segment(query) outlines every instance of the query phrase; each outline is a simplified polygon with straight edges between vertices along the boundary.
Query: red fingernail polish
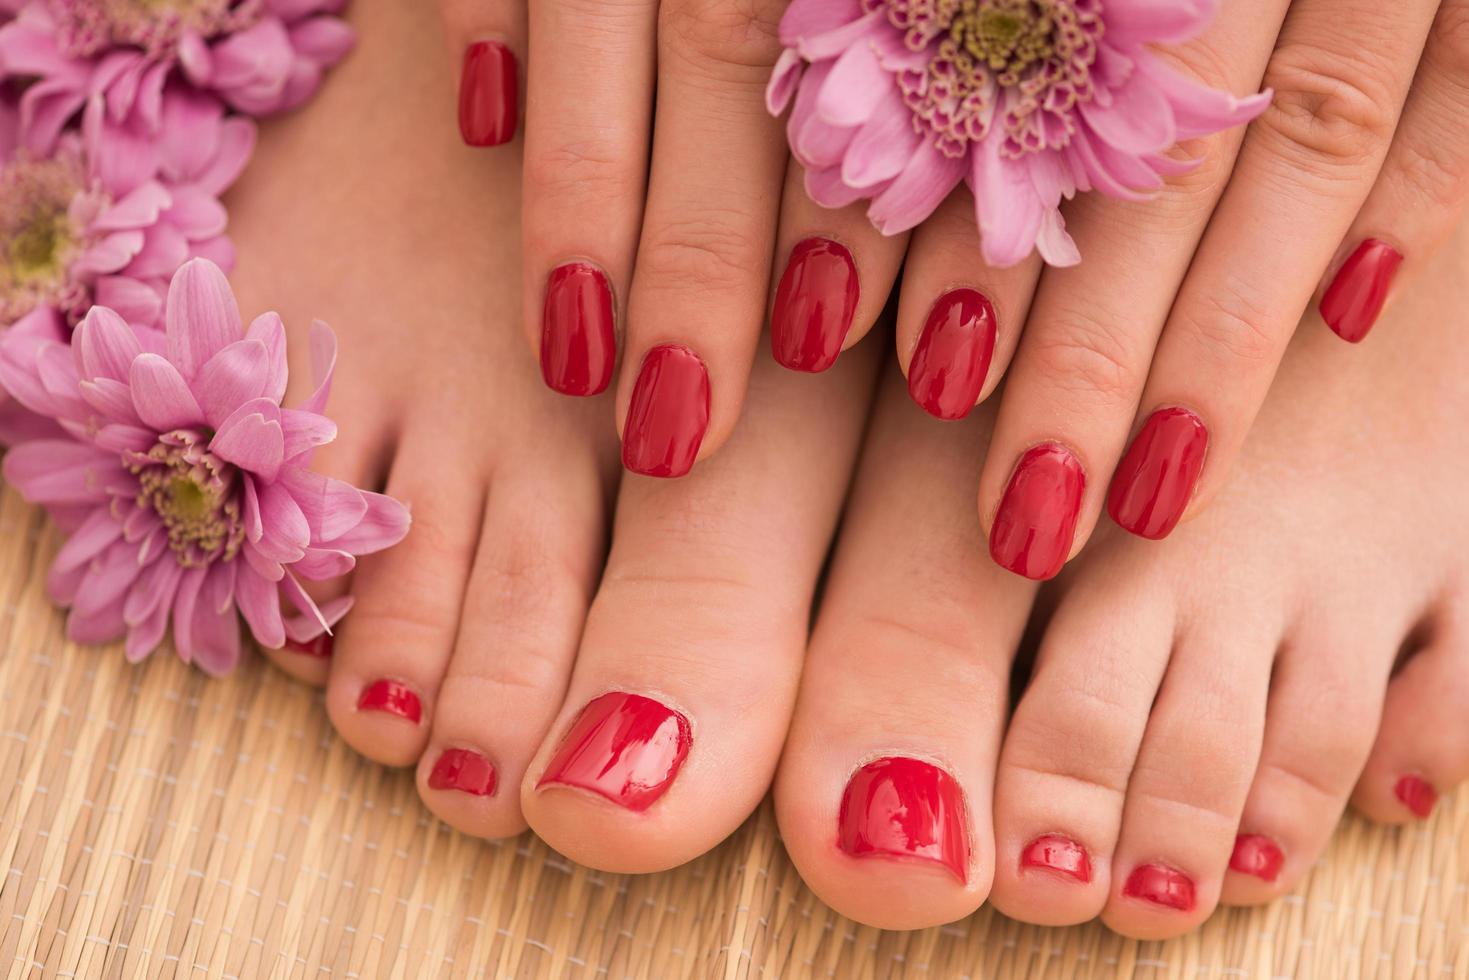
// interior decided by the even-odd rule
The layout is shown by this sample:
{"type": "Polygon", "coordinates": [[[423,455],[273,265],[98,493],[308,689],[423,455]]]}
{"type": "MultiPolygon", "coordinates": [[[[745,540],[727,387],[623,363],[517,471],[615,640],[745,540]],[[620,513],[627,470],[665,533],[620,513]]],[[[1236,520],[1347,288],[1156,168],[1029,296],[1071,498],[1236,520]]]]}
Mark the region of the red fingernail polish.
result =
{"type": "Polygon", "coordinates": [[[372,683],[361,692],[357,705],[358,710],[379,711],[398,716],[417,724],[421,719],[421,702],[417,694],[405,685],[391,680],[381,679],[372,683]]]}
{"type": "Polygon", "coordinates": [[[587,789],[629,810],[643,812],[664,794],[677,774],[691,747],[692,735],[686,716],[652,699],[631,693],[613,692],[594,699],[582,710],[538,783],[538,787],[557,784],[587,789]]]}
{"type": "Polygon", "coordinates": [[[615,357],[612,296],[608,280],[601,270],[587,263],[566,263],[555,268],[548,278],[543,310],[540,362],[545,383],[555,391],[572,396],[590,396],[604,392],[611,379],[615,357]]]}
{"type": "Polygon", "coordinates": [[[283,648],[302,655],[320,658],[331,658],[333,651],[334,637],[329,634],[323,634],[309,641],[302,643],[287,638],[283,648]]]}
{"type": "Polygon", "coordinates": [[[1398,780],[1394,788],[1396,797],[1412,812],[1422,820],[1430,816],[1438,798],[1438,792],[1429,782],[1417,775],[1405,775],[1398,780]]]}
{"type": "Polygon", "coordinates": [[[459,96],[458,116],[461,135],[466,144],[477,147],[494,146],[509,142],[514,136],[518,119],[518,81],[516,56],[506,45],[497,41],[483,40],[471,44],[465,51],[459,96]]]}
{"type": "Polygon", "coordinates": [[[838,845],[843,852],[858,858],[874,857],[911,858],[934,862],[948,869],[962,883],[966,883],[970,851],[963,792],[956,780],[947,771],[916,759],[890,756],[870,763],[857,770],[848,783],[841,802],[839,814],[838,845]]]}
{"type": "Polygon", "coordinates": [[[929,414],[941,419],[954,420],[964,418],[975,406],[986,379],[995,344],[997,329],[994,309],[986,297],[974,289],[959,288],[942,295],[931,309],[909,365],[908,390],[913,400],[929,414]]]}
{"type": "Polygon", "coordinates": [[[658,477],[684,476],[692,467],[708,425],[710,398],[708,374],[702,360],[689,348],[679,345],[662,345],[650,349],[644,359],[632,395],[624,429],[622,458],[625,468],[640,474],[658,477]]]}
{"type": "Polygon", "coordinates": [[[1344,340],[1354,343],[1361,341],[1372,328],[1384,304],[1393,279],[1403,260],[1403,255],[1388,243],[1375,239],[1365,239],[1353,252],[1343,264],[1324,293],[1319,307],[1321,315],[1330,328],[1344,340]]]}
{"type": "Polygon", "coordinates": [[[1059,572],[1069,553],[1078,518],[1085,485],[1085,475],[1078,459],[1067,449],[1053,443],[1034,446],[1021,457],[998,508],[989,538],[990,552],[994,561],[1008,570],[1031,579],[1049,579],[1059,572]]]}
{"type": "Polygon", "coordinates": [[[1175,527],[1189,504],[1202,468],[1208,441],[1208,432],[1201,419],[1189,410],[1176,407],[1155,411],[1142,427],[1114,475],[1108,498],[1108,512],[1117,524],[1134,534],[1154,540],[1167,536],[1175,527]]]}
{"type": "Polygon", "coordinates": [[[476,796],[489,796],[494,793],[497,783],[495,767],[483,756],[473,751],[460,748],[445,749],[436,761],[428,777],[428,787],[437,790],[457,790],[476,796]]]}
{"type": "Polygon", "coordinates": [[[824,372],[834,364],[853,321],[859,293],[857,270],[850,252],[839,243],[823,238],[808,238],[794,247],[777,289],[772,318],[772,348],[776,360],[785,367],[802,372],[824,372]]]}
{"type": "Polygon", "coordinates": [[[1191,878],[1176,870],[1158,865],[1149,864],[1137,867],[1129,876],[1123,888],[1123,894],[1129,897],[1138,898],[1154,904],[1181,911],[1188,911],[1193,908],[1195,900],[1195,885],[1191,878]]]}
{"type": "Polygon", "coordinates": [[[1285,858],[1280,848],[1268,837],[1256,834],[1242,834],[1237,836],[1228,866],[1235,871],[1257,877],[1267,882],[1274,882],[1283,866],[1285,858]]]}
{"type": "Polygon", "coordinates": [[[1092,870],[1088,852],[1084,847],[1072,839],[1058,835],[1043,835],[1030,843],[1021,854],[1021,868],[1038,868],[1062,873],[1084,883],[1090,882],[1092,870]]]}

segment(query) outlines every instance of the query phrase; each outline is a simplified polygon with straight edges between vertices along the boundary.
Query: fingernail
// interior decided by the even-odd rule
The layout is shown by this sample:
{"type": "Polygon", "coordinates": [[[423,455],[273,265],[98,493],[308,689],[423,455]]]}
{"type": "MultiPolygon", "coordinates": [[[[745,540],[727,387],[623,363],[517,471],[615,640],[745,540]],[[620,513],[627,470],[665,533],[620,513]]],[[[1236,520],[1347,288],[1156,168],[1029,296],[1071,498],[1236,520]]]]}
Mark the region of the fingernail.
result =
{"type": "Polygon", "coordinates": [[[1405,775],[1398,780],[1394,789],[1396,797],[1412,812],[1422,820],[1430,816],[1438,798],[1438,792],[1429,782],[1417,775],[1405,775]]]}
{"type": "Polygon", "coordinates": [[[630,693],[613,692],[594,699],[582,710],[538,783],[538,789],[553,783],[592,791],[629,810],[643,812],[664,794],[677,774],[688,753],[693,739],[687,717],[653,699],[630,693]]]}
{"type": "Polygon", "coordinates": [[[986,379],[996,339],[997,323],[993,306],[983,294],[971,288],[959,288],[942,295],[931,309],[909,365],[908,387],[911,398],[929,414],[941,419],[954,420],[964,418],[976,404],[986,379]]]}
{"type": "Polygon", "coordinates": [[[282,648],[302,655],[319,658],[331,658],[333,651],[334,637],[329,634],[323,634],[309,641],[303,643],[287,638],[282,648]]]}
{"type": "Polygon", "coordinates": [[[518,117],[518,87],[517,62],[514,54],[505,44],[491,40],[483,40],[471,44],[465,51],[459,96],[459,125],[463,141],[471,146],[480,147],[500,145],[514,138],[518,117]]]}
{"type": "Polygon", "coordinates": [[[1256,834],[1242,834],[1237,836],[1228,866],[1235,871],[1257,877],[1267,882],[1275,881],[1284,863],[1285,858],[1281,849],[1268,837],[1256,834]]]}
{"type": "Polygon", "coordinates": [[[494,766],[483,756],[471,750],[460,748],[445,749],[436,761],[428,777],[428,787],[437,790],[457,790],[476,796],[489,796],[494,793],[497,783],[497,776],[494,766]]]}
{"type": "Polygon", "coordinates": [[[1021,457],[998,508],[989,538],[990,553],[996,563],[1014,573],[1036,580],[1050,579],[1060,571],[1070,550],[1085,487],[1085,475],[1078,459],[1068,450],[1053,443],[1034,446],[1021,457]]]}
{"type": "Polygon", "coordinates": [[[421,702],[417,694],[405,685],[391,680],[381,679],[374,682],[361,692],[357,705],[358,710],[379,711],[398,716],[417,724],[421,719],[421,702]]]}
{"type": "Polygon", "coordinates": [[[590,396],[604,392],[611,379],[615,357],[612,296],[608,280],[601,270],[587,263],[573,262],[556,267],[548,278],[543,310],[540,362],[545,383],[555,391],[572,396],[590,396]]]}
{"type": "Polygon", "coordinates": [[[707,370],[697,354],[682,345],[662,345],[650,349],[644,359],[632,395],[624,429],[622,458],[625,468],[640,474],[659,477],[684,476],[692,467],[708,425],[710,396],[707,370]]]}
{"type": "Polygon", "coordinates": [[[1021,868],[1038,868],[1059,872],[1084,883],[1091,881],[1091,864],[1087,850],[1075,841],[1061,835],[1043,835],[1030,843],[1021,854],[1021,868]]]}
{"type": "Polygon", "coordinates": [[[1319,307],[1321,315],[1330,328],[1342,339],[1354,343],[1361,341],[1372,328],[1383,307],[1393,279],[1403,260],[1403,255],[1385,241],[1367,238],[1353,252],[1343,264],[1324,293],[1319,307]]]}
{"type": "Polygon", "coordinates": [[[775,358],[785,367],[802,372],[824,372],[834,364],[853,321],[859,293],[858,274],[850,252],[838,242],[813,236],[794,246],[778,287],[772,315],[772,345],[775,358]]]}
{"type": "Polygon", "coordinates": [[[1155,411],[1145,422],[1116,471],[1109,491],[1108,512],[1117,524],[1134,534],[1153,540],[1164,538],[1174,529],[1191,500],[1203,463],[1208,441],[1208,431],[1200,418],[1188,409],[1175,407],[1155,411]]]}
{"type": "Polygon", "coordinates": [[[920,859],[942,865],[962,883],[966,883],[970,850],[963,793],[956,780],[947,771],[913,758],[893,757],[880,759],[863,766],[849,780],[841,802],[839,814],[838,845],[844,853],[858,858],[879,857],[920,859]]]}
{"type": "Polygon", "coordinates": [[[1193,908],[1195,900],[1195,885],[1191,878],[1181,872],[1159,865],[1148,864],[1137,867],[1129,876],[1123,888],[1123,895],[1144,900],[1154,904],[1181,911],[1188,911],[1193,908]]]}

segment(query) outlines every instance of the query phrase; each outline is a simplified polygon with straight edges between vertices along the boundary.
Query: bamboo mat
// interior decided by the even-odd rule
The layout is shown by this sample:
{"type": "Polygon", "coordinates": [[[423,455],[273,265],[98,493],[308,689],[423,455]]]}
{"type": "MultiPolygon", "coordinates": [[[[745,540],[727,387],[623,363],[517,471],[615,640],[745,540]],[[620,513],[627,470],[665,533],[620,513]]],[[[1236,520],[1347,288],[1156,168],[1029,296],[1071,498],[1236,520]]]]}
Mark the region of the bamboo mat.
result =
{"type": "Polygon", "coordinates": [[[57,544],[33,511],[7,490],[0,493],[0,779],[9,789],[0,812],[0,959],[11,977],[728,977],[765,976],[1041,978],[1144,977],[1469,977],[1469,791],[1446,801],[1430,824],[1389,832],[1349,818],[1316,873],[1292,896],[1263,910],[1219,912],[1199,934],[1166,943],[1127,942],[1095,924],[1067,930],[1022,926],[986,910],[952,926],[910,934],[878,932],[833,915],[803,887],[777,840],[768,804],[717,851],[681,869],[652,876],[613,876],[573,865],[530,836],[489,844],[451,832],[419,806],[410,775],[365,763],[333,735],[318,696],[255,658],[234,677],[212,682],[164,655],[130,668],[118,651],[71,648],[42,593],[45,563],[57,544]]]}

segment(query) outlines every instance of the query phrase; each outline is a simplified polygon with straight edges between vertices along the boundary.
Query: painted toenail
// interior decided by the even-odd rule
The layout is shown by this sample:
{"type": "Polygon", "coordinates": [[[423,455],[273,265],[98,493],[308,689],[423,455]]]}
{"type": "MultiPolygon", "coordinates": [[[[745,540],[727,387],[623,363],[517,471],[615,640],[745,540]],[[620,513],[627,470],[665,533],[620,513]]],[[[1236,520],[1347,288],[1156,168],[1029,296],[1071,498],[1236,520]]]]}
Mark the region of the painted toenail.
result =
{"type": "Polygon", "coordinates": [[[465,51],[459,96],[459,125],[462,138],[466,144],[477,147],[496,146],[507,142],[514,137],[518,119],[518,69],[515,54],[505,45],[497,41],[483,40],[471,44],[465,51]]]}
{"type": "Polygon", "coordinates": [[[772,351],[777,362],[793,371],[823,372],[834,365],[853,320],[859,295],[858,273],[850,251],[839,243],[818,236],[800,241],[793,249],[778,286],[772,314],[772,351]]]}
{"type": "Polygon", "coordinates": [[[632,472],[655,477],[678,477],[687,474],[693,465],[708,426],[710,395],[707,368],[695,352],[681,345],[662,345],[650,349],[644,359],[632,395],[624,427],[622,458],[624,466],[632,472]]]}
{"type": "Polygon", "coordinates": [[[934,862],[948,869],[962,883],[966,883],[970,851],[963,791],[950,773],[929,763],[906,757],[888,757],[866,764],[849,779],[839,811],[838,846],[844,853],[856,857],[911,858],[934,862]]]}
{"type": "Polygon", "coordinates": [[[614,691],[594,699],[582,710],[538,783],[538,788],[555,784],[590,790],[627,809],[642,812],[659,799],[668,789],[690,750],[692,737],[687,717],[655,700],[635,694],[614,691]]]}
{"type": "Polygon", "coordinates": [[[1233,851],[1229,863],[1230,868],[1241,873],[1251,875],[1272,883],[1276,880],[1285,860],[1284,854],[1278,845],[1267,836],[1255,834],[1242,834],[1237,836],[1233,851]]]}
{"type": "Polygon", "coordinates": [[[616,350],[611,289],[605,273],[588,262],[570,262],[556,267],[548,278],[543,308],[540,360],[544,382],[555,391],[572,396],[593,396],[605,390],[611,380],[616,350]]]}
{"type": "Polygon", "coordinates": [[[1199,417],[1187,409],[1174,407],[1160,410],[1150,415],[1120,464],[1113,479],[1108,499],[1108,512],[1117,524],[1132,533],[1148,539],[1162,539],[1174,529],[1190,502],[1203,464],[1208,442],[1208,431],[1199,417]]]}
{"type": "Polygon", "coordinates": [[[328,634],[323,634],[311,640],[303,643],[288,639],[284,643],[283,649],[302,655],[317,658],[331,658],[333,651],[334,637],[328,634]]]}
{"type": "Polygon", "coordinates": [[[1354,251],[1341,267],[1323,295],[1319,308],[1322,317],[1331,329],[1343,339],[1353,343],[1359,342],[1368,334],[1380,313],[1403,256],[1396,248],[1379,239],[1365,239],[1354,251]]]}
{"type": "Polygon", "coordinates": [[[986,380],[996,340],[997,320],[992,304],[982,293],[970,288],[959,288],[947,292],[936,301],[928,316],[909,365],[908,390],[913,401],[935,418],[954,420],[964,418],[975,406],[986,380]]]}
{"type": "Polygon", "coordinates": [[[489,796],[494,793],[497,783],[497,775],[494,766],[483,756],[471,750],[460,748],[448,748],[442,753],[434,764],[427,781],[430,788],[437,790],[457,790],[476,796],[489,796]]]}
{"type": "Polygon", "coordinates": [[[1146,864],[1137,867],[1129,876],[1123,888],[1123,895],[1140,899],[1153,904],[1181,911],[1190,911],[1195,905],[1195,885],[1191,878],[1179,871],[1161,865],[1146,864]]]}
{"type": "Polygon", "coordinates": [[[1077,456],[1053,442],[1033,447],[1022,456],[1011,478],[995,517],[989,538],[991,556],[1001,567],[1028,578],[1042,580],[1054,577],[1061,569],[1070,551],[1085,486],[1085,475],[1077,456]]]}
{"type": "Polygon", "coordinates": [[[378,711],[398,716],[416,724],[420,722],[422,713],[421,702],[417,694],[402,683],[385,679],[381,679],[374,682],[362,691],[357,704],[358,711],[378,711]]]}
{"type": "Polygon", "coordinates": [[[1438,798],[1437,790],[1428,782],[1420,776],[1410,774],[1400,778],[1394,788],[1395,794],[1400,801],[1421,820],[1430,816],[1438,798]]]}
{"type": "Polygon", "coordinates": [[[1088,852],[1084,847],[1072,839],[1058,835],[1043,835],[1029,844],[1021,854],[1021,867],[1047,870],[1061,873],[1084,883],[1090,882],[1092,870],[1088,852]]]}

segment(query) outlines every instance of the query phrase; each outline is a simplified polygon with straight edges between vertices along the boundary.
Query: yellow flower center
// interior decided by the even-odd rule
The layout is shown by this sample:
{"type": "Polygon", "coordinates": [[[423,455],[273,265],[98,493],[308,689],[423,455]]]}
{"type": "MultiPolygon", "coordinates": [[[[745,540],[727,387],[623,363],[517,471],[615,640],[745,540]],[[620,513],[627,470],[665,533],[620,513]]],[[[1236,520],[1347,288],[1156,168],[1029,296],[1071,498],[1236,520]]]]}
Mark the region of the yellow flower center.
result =
{"type": "Polygon", "coordinates": [[[1055,25],[1050,3],[1045,0],[962,0],[949,29],[950,36],[961,49],[996,73],[1017,75],[1031,65],[1050,58],[1055,49],[1052,35],[1055,25]]]}

